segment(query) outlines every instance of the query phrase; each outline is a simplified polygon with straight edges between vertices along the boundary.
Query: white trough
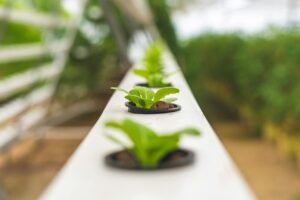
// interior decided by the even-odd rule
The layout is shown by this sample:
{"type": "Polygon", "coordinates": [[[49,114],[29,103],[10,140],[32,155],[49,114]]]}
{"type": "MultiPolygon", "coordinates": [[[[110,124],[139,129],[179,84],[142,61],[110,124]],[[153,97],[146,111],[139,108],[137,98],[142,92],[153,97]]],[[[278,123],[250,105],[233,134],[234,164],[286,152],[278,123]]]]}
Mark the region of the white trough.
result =
{"type": "MultiPolygon", "coordinates": [[[[50,186],[40,198],[44,200],[78,200],[87,199],[91,200],[95,199],[116,200],[198,200],[202,199],[209,200],[252,200],[256,199],[241,176],[206,119],[198,105],[183,76],[176,64],[170,55],[166,55],[165,62],[168,71],[179,71],[169,79],[173,85],[181,90],[177,103],[182,106],[182,110],[174,113],[154,115],[132,114],[128,113],[124,103],[123,94],[118,92],[113,95],[102,115],[91,131],[50,186]],[[152,172],[140,172],[111,169],[105,165],[103,160],[105,155],[120,148],[105,138],[104,134],[108,131],[104,126],[105,122],[110,119],[122,119],[130,118],[142,123],[158,131],[167,132],[189,126],[198,128],[202,133],[202,137],[196,138],[183,137],[182,147],[192,150],[196,153],[196,162],[191,166],[184,168],[152,172]]],[[[136,83],[142,81],[129,71],[120,86],[125,89],[129,89],[136,83]]]]}

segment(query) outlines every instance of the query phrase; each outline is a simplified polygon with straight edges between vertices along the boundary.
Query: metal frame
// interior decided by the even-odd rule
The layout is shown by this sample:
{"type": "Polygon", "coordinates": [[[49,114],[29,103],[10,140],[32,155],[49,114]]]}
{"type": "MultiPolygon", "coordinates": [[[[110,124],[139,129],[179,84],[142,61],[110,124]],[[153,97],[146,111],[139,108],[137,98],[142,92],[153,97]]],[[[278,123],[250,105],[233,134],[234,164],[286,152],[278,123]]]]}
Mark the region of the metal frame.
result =
{"type": "Polygon", "coordinates": [[[51,80],[48,84],[40,88],[35,89],[25,96],[19,98],[9,102],[0,107],[0,127],[4,127],[0,131],[0,150],[2,150],[10,145],[14,141],[24,134],[28,130],[36,125],[49,111],[51,100],[56,90],[60,75],[64,68],[70,48],[76,35],[77,27],[81,20],[86,2],[86,0],[79,0],[81,10],[75,18],[71,20],[66,20],[62,18],[50,15],[35,13],[31,13],[5,8],[0,8],[0,17],[7,22],[11,21],[27,25],[36,26],[50,30],[51,28],[64,27],[68,30],[64,40],[55,41],[50,44],[37,43],[22,45],[14,45],[0,48],[0,64],[4,64],[19,61],[42,57],[49,55],[54,57],[52,62],[41,66],[23,73],[12,76],[0,81],[0,100],[8,97],[23,89],[25,89],[42,80],[51,80]]]}

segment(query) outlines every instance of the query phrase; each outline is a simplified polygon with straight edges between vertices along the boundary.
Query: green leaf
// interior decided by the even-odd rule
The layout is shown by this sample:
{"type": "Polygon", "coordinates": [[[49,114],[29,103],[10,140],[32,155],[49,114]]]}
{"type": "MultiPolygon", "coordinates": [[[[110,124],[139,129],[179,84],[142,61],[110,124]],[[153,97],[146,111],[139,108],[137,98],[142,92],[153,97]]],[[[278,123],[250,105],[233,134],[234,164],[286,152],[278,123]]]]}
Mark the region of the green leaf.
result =
{"type": "Polygon", "coordinates": [[[133,151],[136,156],[136,157],[140,162],[142,165],[146,163],[149,156],[147,152],[151,140],[156,137],[156,136],[155,132],[147,127],[146,127],[131,120],[127,119],[126,118],[123,122],[123,130],[128,136],[134,144],[133,151]]]}
{"type": "Polygon", "coordinates": [[[133,95],[128,95],[124,97],[129,100],[129,101],[134,103],[137,107],[143,108],[145,106],[142,106],[146,104],[145,103],[141,103],[141,101],[139,100],[141,100],[139,96],[133,95]]]}
{"type": "Polygon", "coordinates": [[[161,159],[167,155],[169,153],[176,150],[178,148],[178,144],[176,143],[168,142],[158,148],[154,149],[149,153],[150,155],[147,161],[147,165],[153,167],[154,167],[159,163],[161,159]]]}
{"type": "Polygon", "coordinates": [[[151,89],[144,87],[138,86],[136,86],[131,90],[129,92],[123,89],[115,87],[112,87],[112,89],[119,91],[124,92],[129,95],[126,95],[125,98],[134,103],[137,107],[144,108],[151,108],[154,103],[153,102],[154,93],[151,89]]]}
{"type": "Polygon", "coordinates": [[[138,92],[139,96],[144,99],[151,100],[153,99],[154,95],[154,93],[150,88],[138,86],[135,86],[133,90],[136,92],[138,92]]]}
{"type": "MultiPolygon", "coordinates": [[[[192,128],[187,128],[168,134],[159,135],[151,129],[130,119],[126,119],[119,123],[114,121],[110,121],[106,123],[106,126],[117,129],[123,132],[133,144],[133,147],[130,149],[135,156],[141,166],[146,167],[154,167],[158,164],[161,159],[169,153],[177,149],[181,136],[185,134],[189,135],[196,136],[200,135],[199,130],[192,128]]],[[[128,148],[124,143],[113,137],[109,137],[109,139],[125,148],[128,148]]]]}
{"type": "Polygon", "coordinates": [[[178,145],[178,144],[180,137],[177,135],[161,135],[157,136],[158,137],[152,139],[152,141],[150,141],[151,145],[150,144],[151,148],[149,149],[158,149],[167,144],[169,144],[178,145]]]}
{"type": "Polygon", "coordinates": [[[147,109],[151,108],[154,103],[153,102],[154,92],[150,89],[145,87],[135,86],[129,93],[125,98],[134,103],[135,103],[136,106],[142,108],[147,108],[147,109]]]}
{"type": "Polygon", "coordinates": [[[166,77],[164,70],[162,59],[163,46],[159,43],[155,42],[145,51],[143,59],[144,64],[144,68],[140,69],[135,69],[134,68],[133,73],[146,79],[147,83],[152,87],[160,87],[164,86],[164,80],[166,77]]]}
{"type": "Polygon", "coordinates": [[[134,88],[133,89],[129,91],[129,95],[132,95],[140,97],[140,93],[139,90],[138,90],[134,88]]]}
{"type": "Polygon", "coordinates": [[[152,100],[144,99],[140,99],[139,103],[140,101],[140,106],[141,104],[143,108],[151,109],[150,108],[152,107],[153,103],[153,101],[152,100]]]}
{"type": "Polygon", "coordinates": [[[146,79],[148,79],[148,78],[150,74],[147,70],[141,69],[135,69],[134,68],[133,73],[146,79]]]}
{"type": "Polygon", "coordinates": [[[162,87],[166,84],[164,84],[164,79],[165,75],[161,73],[152,73],[154,74],[150,74],[147,81],[148,81],[149,86],[154,87],[162,87]]]}
{"type": "Polygon", "coordinates": [[[117,129],[121,129],[122,131],[122,125],[119,123],[115,121],[107,121],[105,124],[106,127],[116,128],[117,129]]]}
{"type": "Polygon", "coordinates": [[[172,136],[173,135],[181,136],[185,134],[188,135],[196,136],[200,136],[201,135],[200,131],[196,130],[198,129],[192,128],[184,128],[186,129],[182,129],[178,131],[168,134],[168,135],[172,136]]]}
{"type": "Polygon", "coordinates": [[[157,43],[153,43],[145,52],[144,57],[144,64],[146,69],[151,73],[153,73],[162,72],[163,68],[162,59],[162,55],[163,49],[161,44],[157,43]]]}
{"type": "Polygon", "coordinates": [[[157,91],[154,96],[154,102],[157,102],[164,98],[166,96],[171,94],[175,94],[179,92],[179,89],[172,87],[165,87],[167,88],[162,88],[157,91]]]}
{"type": "MultiPolygon", "coordinates": [[[[179,92],[179,89],[172,87],[168,87],[159,89],[156,93],[151,89],[146,87],[136,86],[131,90],[129,92],[123,89],[115,87],[111,88],[118,91],[125,92],[127,95],[124,97],[127,99],[138,107],[141,108],[145,108],[150,109],[155,103],[159,101],[166,96],[170,94],[174,94],[179,92]]],[[[163,101],[169,103],[170,103],[176,100],[176,98],[168,98],[161,101],[163,101]]]]}
{"type": "Polygon", "coordinates": [[[126,119],[122,121],[124,122],[119,123],[114,121],[108,121],[106,124],[107,127],[109,127],[121,130],[129,139],[133,142],[134,146],[141,148],[141,147],[146,146],[147,148],[147,142],[152,138],[156,136],[155,132],[152,130],[148,128],[129,119],[126,119]]]}
{"type": "Polygon", "coordinates": [[[128,94],[129,92],[121,88],[115,87],[111,87],[112,90],[120,91],[128,94]]]}

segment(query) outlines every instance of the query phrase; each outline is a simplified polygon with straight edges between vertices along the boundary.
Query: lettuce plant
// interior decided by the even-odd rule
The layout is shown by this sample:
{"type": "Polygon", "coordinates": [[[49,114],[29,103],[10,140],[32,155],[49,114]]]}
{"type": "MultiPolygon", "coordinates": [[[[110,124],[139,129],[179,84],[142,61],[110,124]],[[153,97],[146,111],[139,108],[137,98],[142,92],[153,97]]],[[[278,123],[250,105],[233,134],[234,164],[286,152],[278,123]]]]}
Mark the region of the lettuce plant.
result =
{"type": "Polygon", "coordinates": [[[112,136],[111,134],[107,134],[107,138],[118,144],[129,151],[135,158],[141,167],[155,167],[159,164],[160,160],[170,153],[178,149],[181,136],[185,135],[198,136],[201,134],[197,129],[191,128],[187,128],[179,130],[174,132],[162,134],[158,134],[153,130],[141,124],[129,119],[125,119],[121,122],[115,121],[110,121],[106,122],[106,127],[117,129],[123,133],[130,140],[133,145],[129,146],[120,140],[116,137],[112,136]]]}
{"type": "Polygon", "coordinates": [[[112,87],[112,89],[116,90],[121,91],[127,94],[125,97],[127,99],[131,102],[133,102],[137,107],[149,109],[158,102],[160,101],[168,103],[170,103],[178,99],[176,98],[164,98],[167,96],[171,94],[179,93],[179,89],[172,87],[168,87],[162,88],[155,92],[151,89],[146,87],[136,86],[131,90],[129,91],[120,88],[112,87]]]}
{"type": "Polygon", "coordinates": [[[144,68],[140,69],[135,69],[134,68],[133,73],[146,79],[147,82],[150,87],[162,87],[166,85],[165,80],[167,76],[164,71],[164,69],[162,61],[162,54],[163,50],[162,46],[158,43],[153,43],[145,52],[143,60],[144,68]]]}

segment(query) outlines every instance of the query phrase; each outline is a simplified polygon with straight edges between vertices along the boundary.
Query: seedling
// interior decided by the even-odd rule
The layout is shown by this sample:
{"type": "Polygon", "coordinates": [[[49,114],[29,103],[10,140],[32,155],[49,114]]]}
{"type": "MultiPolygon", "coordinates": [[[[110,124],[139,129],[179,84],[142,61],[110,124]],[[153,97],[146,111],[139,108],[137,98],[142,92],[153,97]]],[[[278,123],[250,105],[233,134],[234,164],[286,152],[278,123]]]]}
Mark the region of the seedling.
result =
{"type": "Polygon", "coordinates": [[[147,82],[150,87],[162,87],[166,86],[165,80],[168,76],[164,71],[164,69],[162,61],[162,55],[163,49],[161,44],[157,43],[153,43],[145,52],[143,60],[144,68],[140,69],[135,69],[134,68],[133,73],[146,79],[147,82]]]}
{"type": "Polygon", "coordinates": [[[107,138],[116,143],[120,145],[131,153],[136,159],[138,163],[141,167],[150,168],[156,167],[159,163],[167,154],[172,152],[178,149],[180,140],[182,135],[199,136],[200,132],[194,128],[187,128],[176,131],[171,133],[161,134],[156,133],[155,131],[141,124],[129,119],[125,119],[121,122],[113,121],[108,121],[105,126],[108,127],[120,130],[129,139],[132,144],[133,145],[129,146],[120,140],[113,136],[108,133],[107,138]]]}
{"type": "Polygon", "coordinates": [[[167,96],[171,94],[175,94],[179,92],[179,89],[172,87],[168,87],[162,88],[155,92],[151,89],[146,87],[136,86],[131,90],[129,91],[120,88],[114,87],[110,88],[116,90],[123,92],[127,94],[125,97],[127,99],[131,102],[135,104],[136,107],[149,109],[153,108],[153,106],[159,102],[164,102],[168,104],[169,104],[173,102],[178,99],[176,98],[164,98],[167,96]]]}

